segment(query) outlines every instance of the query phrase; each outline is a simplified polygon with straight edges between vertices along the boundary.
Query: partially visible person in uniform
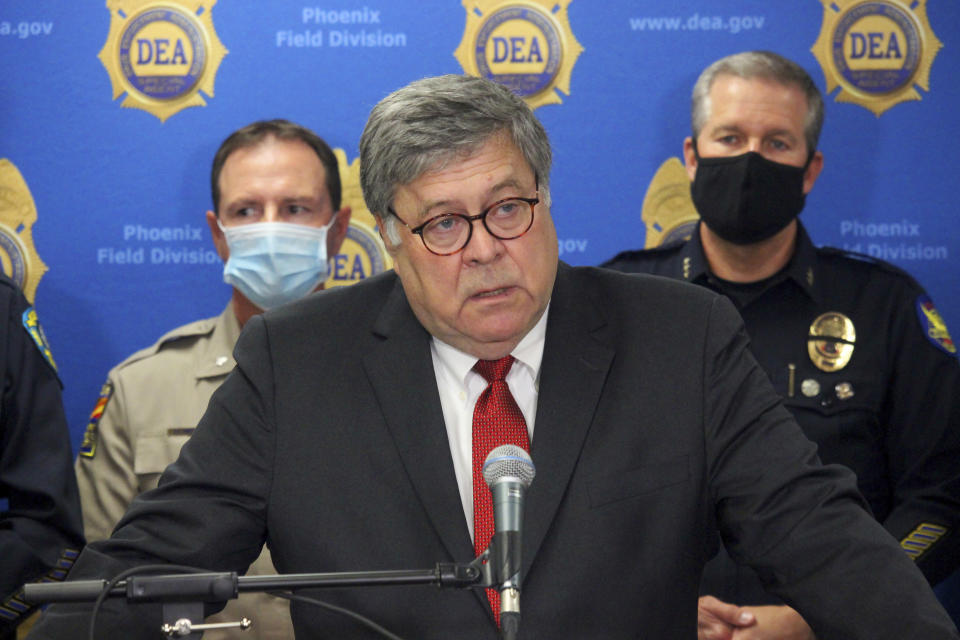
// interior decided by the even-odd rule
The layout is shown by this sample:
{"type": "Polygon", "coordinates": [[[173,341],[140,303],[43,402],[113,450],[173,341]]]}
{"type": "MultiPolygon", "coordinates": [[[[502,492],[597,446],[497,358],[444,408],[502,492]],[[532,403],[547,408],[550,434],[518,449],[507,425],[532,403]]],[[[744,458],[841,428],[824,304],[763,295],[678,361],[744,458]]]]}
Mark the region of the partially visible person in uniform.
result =
{"type": "MultiPolygon", "coordinates": [[[[224,280],[233,287],[232,298],[220,316],[200,320],[168,332],[155,344],[130,356],[111,370],[93,411],[76,464],[88,540],[107,538],[136,495],[156,486],[162,470],[175,459],[205,410],[213,392],[234,367],[232,351],[242,326],[254,315],[322,288],[329,271],[328,257],[337,254],[348,229],[350,209],[340,208],[341,188],[337,160],[329,146],[312,131],[286,120],[258,121],[234,132],[222,143],[213,160],[211,182],[213,209],[205,214],[218,254],[225,261],[224,280]]],[[[249,631],[208,631],[204,638],[236,637],[277,640],[292,638],[287,602],[266,595],[245,595],[216,618],[222,622],[248,617],[255,623],[249,631]]],[[[250,575],[276,573],[266,550],[251,568],[250,575]]]]}
{"type": "Polygon", "coordinates": [[[34,309],[8,276],[0,274],[0,317],[4,321],[0,350],[0,365],[3,369],[2,399],[0,403],[0,640],[10,640],[15,637],[16,629],[34,609],[22,600],[21,588],[24,583],[39,580],[62,580],[84,544],[77,484],[71,467],[72,450],[61,398],[61,385],[53,358],[34,309]]]}
{"type": "MultiPolygon", "coordinates": [[[[700,222],[688,241],[648,250],[623,252],[602,266],[622,271],[652,273],[695,283],[729,296],[743,317],[753,353],[808,436],[818,444],[821,460],[843,464],[856,471],[859,487],[877,517],[934,585],[960,566],[960,373],[955,346],[933,304],[921,286],[905,272],[880,260],[835,249],[815,247],[797,217],[824,164],[817,143],[824,116],[823,97],[802,67],[772,52],[747,52],[720,59],[701,73],[692,93],[692,136],[684,140],[684,157],[700,222]]],[[[750,638],[807,638],[813,635],[797,613],[785,606],[733,607],[774,603],[751,570],[738,567],[723,553],[707,569],[701,593],[716,597],[701,598],[701,639],[731,638],[742,613],[752,627],[750,638]]]]}

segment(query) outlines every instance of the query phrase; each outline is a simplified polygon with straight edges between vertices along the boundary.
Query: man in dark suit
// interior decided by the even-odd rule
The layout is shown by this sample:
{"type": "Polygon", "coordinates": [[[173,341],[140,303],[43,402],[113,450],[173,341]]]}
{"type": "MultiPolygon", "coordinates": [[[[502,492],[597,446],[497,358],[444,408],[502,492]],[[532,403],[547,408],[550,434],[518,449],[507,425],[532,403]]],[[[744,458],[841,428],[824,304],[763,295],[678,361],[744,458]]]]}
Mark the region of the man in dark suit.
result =
{"type": "MultiPolygon", "coordinates": [[[[78,562],[77,577],[107,576],[140,563],[163,562],[242,571],[266,542],[281,573],[429,568],[439,561],[468,562],[484,544],[485,490],[473,492],[485,398],[498,397],[499,425],[529,448],[538,472],[524,503],[522,638],[694,638],[699,577],[720,530],[738,558],[759,569],[769,587],[805,614],[822,638],[960,638],[917,569],[864,509],[851,472],[822,465],[749,353],[740,320],[726,299],[687,284],[558,264],[556,236],[550,213],[550,150],[545,131],[522,100],[491,80],[447,75],[415,82],[383,99],[372,112],[360,144],[363,193],[394,259],[396,271],[354,286],[309,297],[249,320],[236,348],[237,368],[214,395],[204,419],[156,489],[137,498],[110,540],[91,544],[78,562]],[[488,364],[505,360],[507,372],[486,382],[488,364]],[[876,587],[865,593],[860,586],[868,576],[876,587]]],[[[497,638],[496,612],[484,592],[394,586],[313,591],[311,595],[366,616],[406,638],[497,638]]],[[[376,637],[347,618],[295,601],[290,612],[299,638],[376,637]]],[[[116,606],[97,625],[104,637],[155,637],[159,622],[156,612],[116,606]]],[[[53,606],[34,638],[80,638],[89,606],[53,606]]]]}

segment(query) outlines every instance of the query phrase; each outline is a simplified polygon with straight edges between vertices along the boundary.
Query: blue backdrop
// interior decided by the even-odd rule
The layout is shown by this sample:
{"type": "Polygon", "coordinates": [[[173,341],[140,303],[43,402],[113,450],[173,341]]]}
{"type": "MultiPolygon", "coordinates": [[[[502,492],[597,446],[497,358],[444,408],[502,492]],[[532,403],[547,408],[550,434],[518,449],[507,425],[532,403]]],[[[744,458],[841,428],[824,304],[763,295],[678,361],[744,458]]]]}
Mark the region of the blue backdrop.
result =
{"type": "Polygon", "coordinates": [[[648,234],[640,214],[646,190],[659,166],[681,153],[681,141],[689,132],[689,92],[701,68],[722,55],[749,49],[772,49],[801,63],[829,95],[821,145],[826,165],[801,217],[817,243],[860,249],[910,270],[927,288],[955,336],[960,329],[960,236],[957,232],[957,168],[947,147],[960,137],[960,4],[954,0],[875,0],[868,15],[852,15],[849,0],[772,2],[765,0],[572,0],[512,3],[533,12],[524,25],[497,7],[510,3],[479,0],[166,0],[170,15],[147,14],[138,0],[4,0],[0,6],[0,159],[0,221],[7,225],[4,270],[27,269],[36,281],[36,306],[60,368],[71,431],[77,446],[108,368],[175,326],[220,312],[229,296],[202,214],[210,205],[208,174],[213,153],[227,133],[258,118],[285,117],[313,128],[352,163],[367,112],[382,96],[417,77],[463,72],[479,46],[471,38],[482,32],[488,50],[476,64],[491,73],[514,74],[536,84],[554,72],[553,83],[532,100],[554,143],[553,210],[564,261],[595,265],[621,250],[642,246],[648,234]],[[897,65],[915,72],[900,94],[913,87],[918,99],[881,104],[884,94],[862,79],[897,65]],[[812,51],[822,35],[828,53],[831,37],[845,38],[847,77],[812,51]],[[867,99],[837,81],[852,78],[863,88],[867,99]],[[180,75],[167,73],[164,66],[182,66],[180,75]],[[202,103],[179,109],[178,99],[202,103]],[[177,94],[193,81],[200,90],[177,94]]]}

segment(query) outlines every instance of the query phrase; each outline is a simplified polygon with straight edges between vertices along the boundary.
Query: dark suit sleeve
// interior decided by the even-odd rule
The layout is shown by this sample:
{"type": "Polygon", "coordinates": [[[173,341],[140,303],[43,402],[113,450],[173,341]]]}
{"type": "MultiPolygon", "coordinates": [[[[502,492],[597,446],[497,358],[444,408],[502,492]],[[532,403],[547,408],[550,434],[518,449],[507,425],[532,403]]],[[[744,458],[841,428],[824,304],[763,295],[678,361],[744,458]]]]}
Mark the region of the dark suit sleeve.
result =
{"type": "Polygon", "coordinates": [[[850,471],[838,465],[820,466],[814,445],[807,440],[782,405],[764,373],[747,350],[748,340],[733,306],[724,298],[716,298],[710,318],[704,371],[706,431],[705,436],[709,483],[720,531],[733,558],[756,569],[767,589],[801,612],[821,640],[836,638],[956,638],[956,630],[931,593],[925,579],[893,539],[868,513],[850,471]]]}
{"type": "MultiPolygon", "coordinates": [[[[110,539],[90,543],[79,559],[69,579],[110,578],[127,568],[145,564],[178,564],[214,571],[245,571],[258,556],[266,537],[266,506],[271,485],[274,448],[272,366],[265,326],[258,316],[249,322],[235,350],[237,367],[212,397],[207,411],[177,460],[164,473],[157,488],[137,496],[110,539]]],[[[123,638],[159,638],[160,612],[156,605],[130,606],[120,599],[109,600],[97,622],[98,637],[123,638]]],[[[85,638],[91,604],[51,605],[29,637],[57,639],[85,638]]],[[[217,607],[211,607],[206,614],[214,613],[217,607]]]]}
{"type": "Polygon", "coordinates": [[[72,468],[72,451],[61,399],[60,383],[52,364],[46,360],[25,327],[24,314],[30,309],[24,297],[5,280],[0,285],[0,313],[5,327],[0,349],[0,363],[3,367],[2,403],[0,407],[0,496],[6,499],[7,505],[0,509],[0,628],[18,619],[23,611],[18,602],[6,600],[25,582],[33,581],[58,568],[65,569],[83,544],[78,491],[72,468]]]}

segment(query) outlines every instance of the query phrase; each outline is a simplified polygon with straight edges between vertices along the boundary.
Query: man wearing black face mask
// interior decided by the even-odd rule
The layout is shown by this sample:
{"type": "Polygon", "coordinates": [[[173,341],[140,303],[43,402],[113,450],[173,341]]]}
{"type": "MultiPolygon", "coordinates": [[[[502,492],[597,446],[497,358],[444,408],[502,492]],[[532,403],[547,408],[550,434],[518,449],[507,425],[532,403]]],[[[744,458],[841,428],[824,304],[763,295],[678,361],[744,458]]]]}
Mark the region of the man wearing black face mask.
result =
{"type": "MultiPolygon", "coordinates": [[[[821,460],[851,466],[874,513],[935,585],[960,567],[960,373],[954,344],[928,296],[908,274],[879,260],[814,246],[797,217],[822,168],[824,158],[816,146],[823,120],[823,97],[807,73],[794,63],[770,52],[747,52],[723,58],[705,69],[694,87],[692,105],[693,136],[683,142],[693,201],[702,220],[688,241],[648,250],[623,252],[603,265],[620,271],[652,273],[686,280],[728,295],[743,316],[754,354],[809,437],[818,444],[821,460]]],[[[698,627],[700,640],[739,638],[810,639],[813,634],[798,613],[764,593],[759,577],[722,553],[707,567],[702,585],[698,627]]]]}

